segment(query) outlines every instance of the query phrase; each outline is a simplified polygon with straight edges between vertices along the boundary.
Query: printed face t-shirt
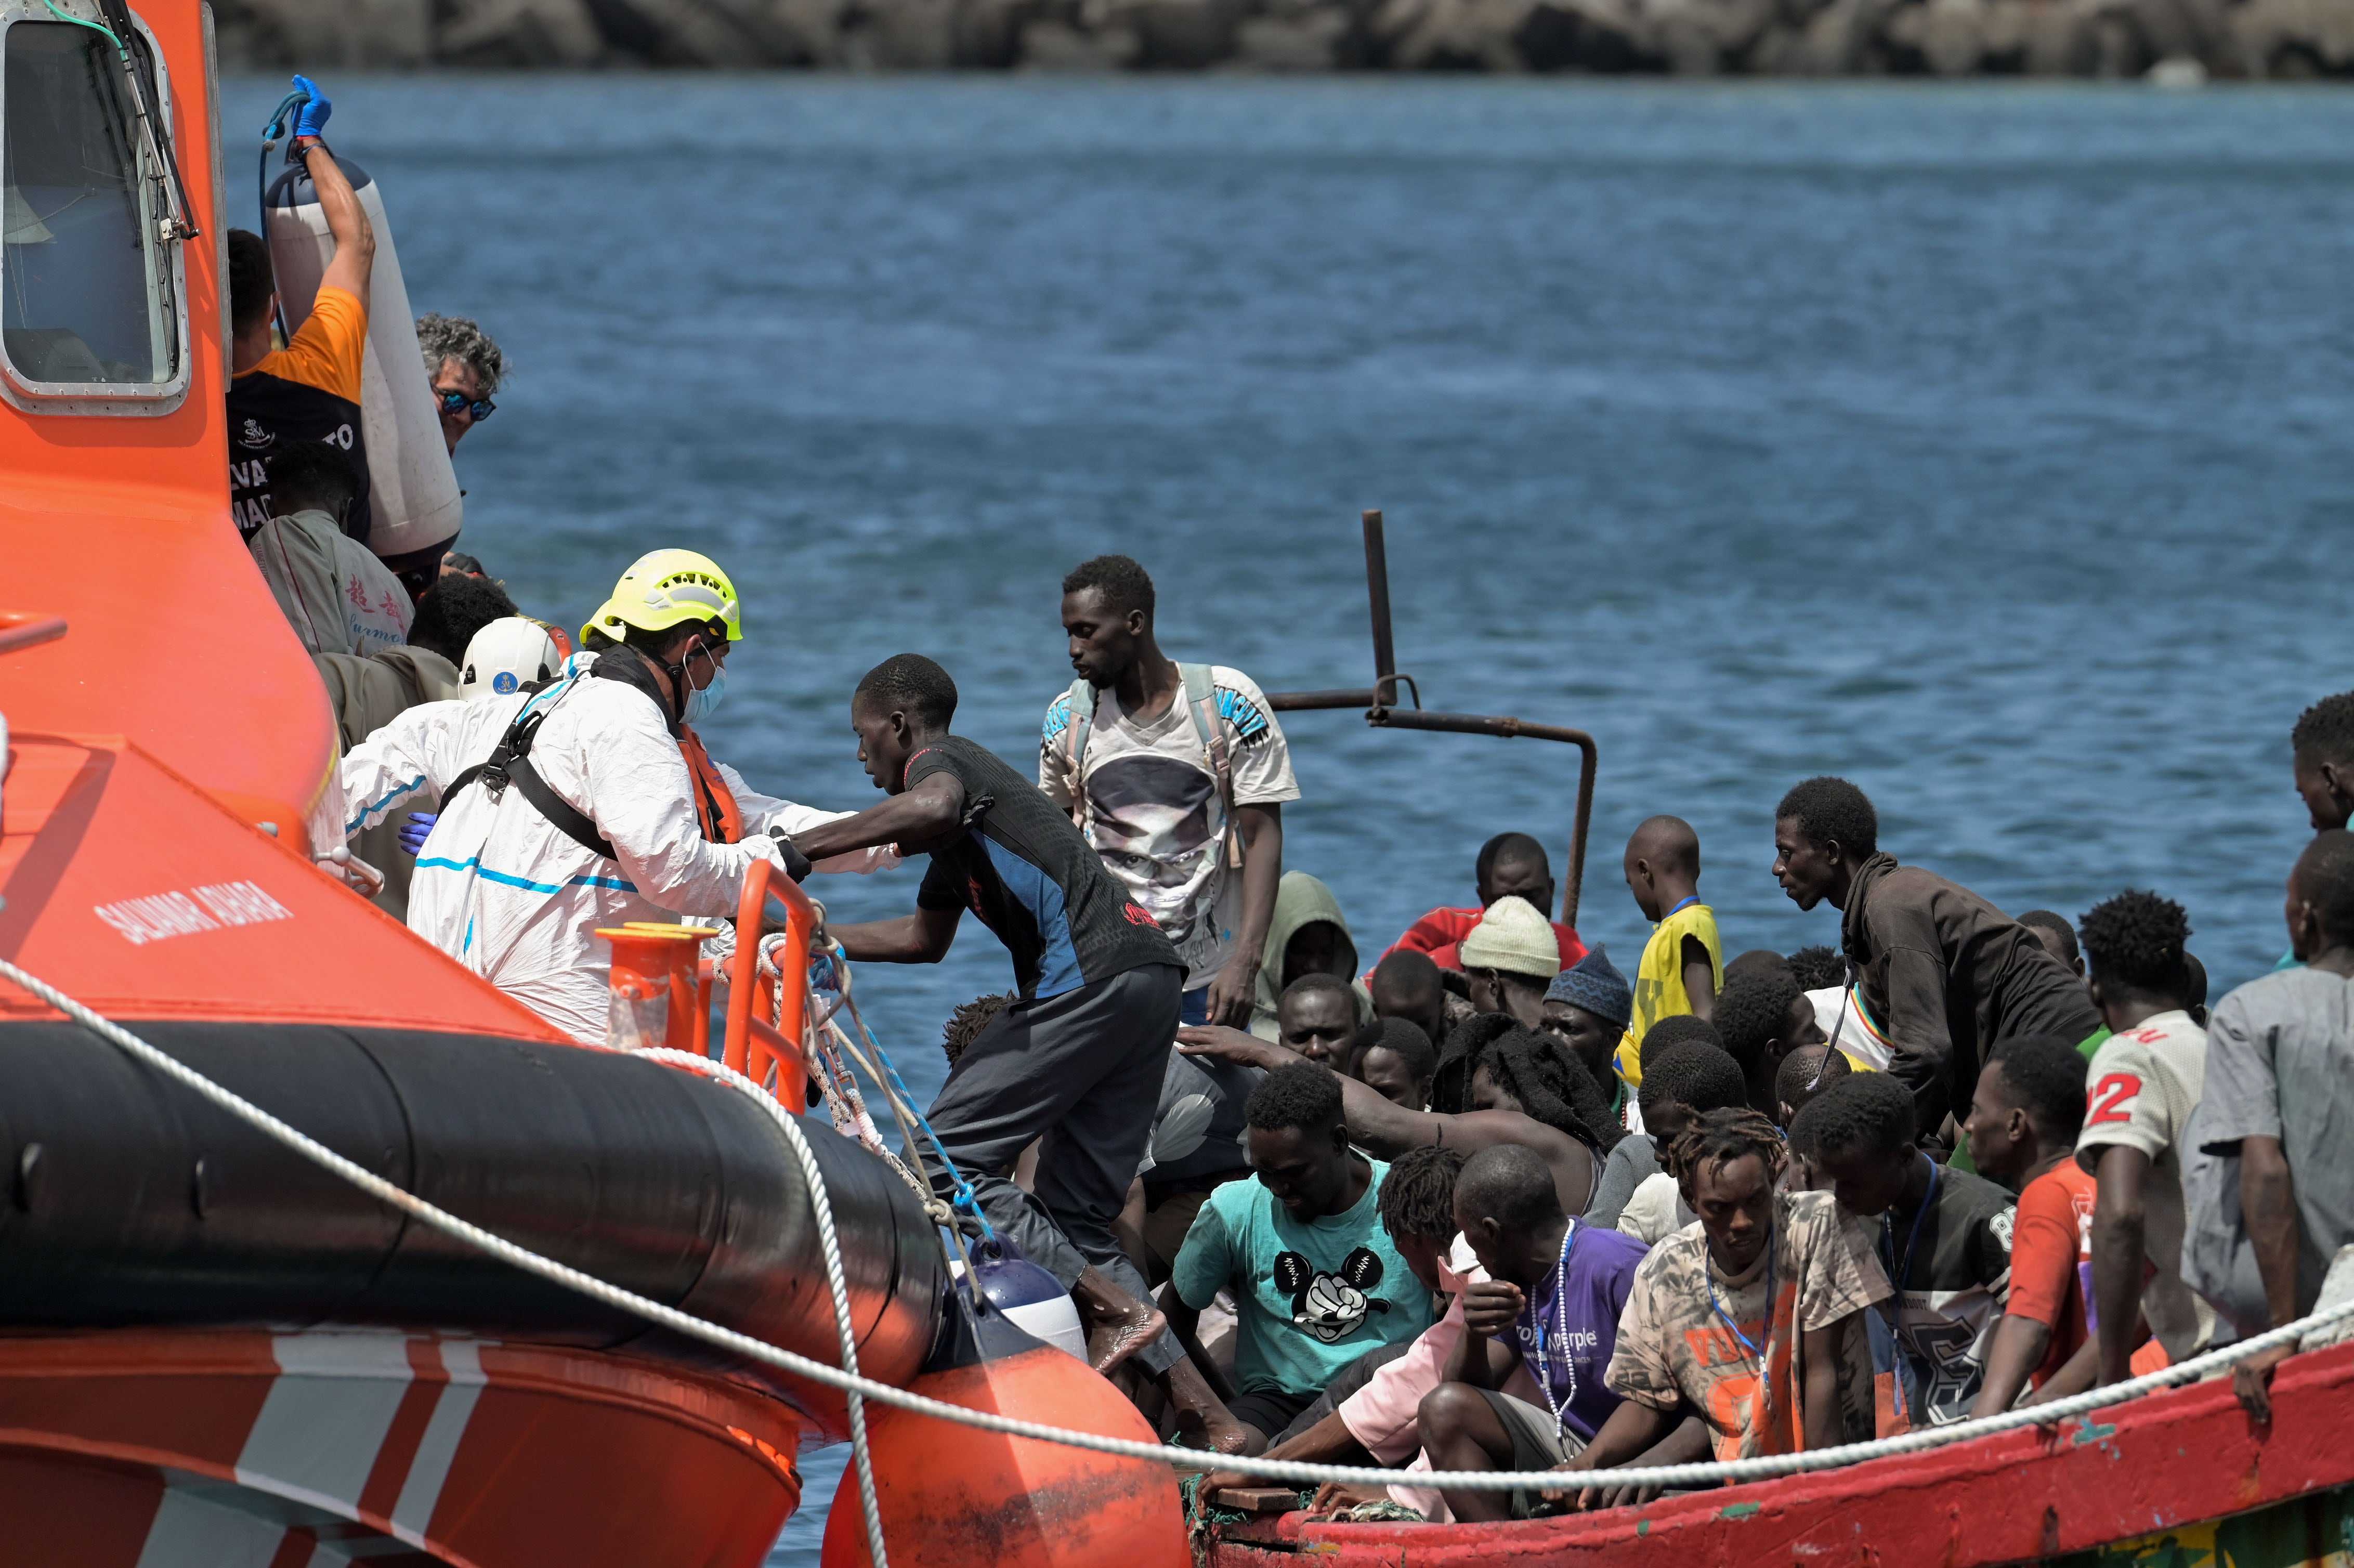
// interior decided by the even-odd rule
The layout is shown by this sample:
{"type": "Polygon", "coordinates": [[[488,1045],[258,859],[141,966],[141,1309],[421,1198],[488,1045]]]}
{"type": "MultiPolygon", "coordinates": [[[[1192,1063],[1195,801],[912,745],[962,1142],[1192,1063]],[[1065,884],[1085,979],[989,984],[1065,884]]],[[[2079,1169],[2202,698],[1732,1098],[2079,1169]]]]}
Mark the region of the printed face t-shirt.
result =
{"type": "Polygon", "coordinates": [[[1539,1383],[1548,1410],[1557,1410],[1565,1429],[1588,1442],[1622,1400],[1607,1387],[1606,1376],[1634,1277],[1648,1251],[1642,1244],[1616,1232],[1572,1219],[1566,1236],[1567,1255],[1531,1294],[1513,1331],[1524,1367],[1539,1383]]]}
{"type": "MultiPolygon", "coordinates": [[[[1606,1376],[1610,1388],[1623,1397],[1660,1411],[1686,1410],[1707,1424],[1719,1461],[1803,1450],[1804,1331],[1828,1327],[1886,1298],[1890,1287],[1876,1261],[1827,1192],[1781,1192],[1775,1197],[1774,1233],[1766,1254],[1740,1279],[1725,1279],[1710,1255],[1704,1230],[1694,1224],[1653,1247],[1637,1272],[1606,1376]]],[[[1839,1368],[1843,1431],[1854,1428],[1846,1413],[1869,1411],[1872,1365],[1862,1325],[1850,1324],[1839,1368]]]]}
{"type": "Polygon", "coordinates": [[[1378,1215],[1378,1193],[1389,1167],[1376,1160],[1363,1199],[1341,1214],[1308,1221],[1294,1220],[1258,1179],[1228,1182],[1214,1192],[1198,1214],[1173,1266],[1172,1282],[1188,1307],[1206,1308],[1221,1287],[1230,1287],[1239,1308],[1235,1382],[1241,1391],[1277,1391],[1296,1395],[1320,1393],[1339,1372],[1371,1349],[1415,1340],[1431,1323],[1430,1295],[1397,1254],[1378,1215]]]}
{"type": "Polygon", "coordinates": [[[2181,1254],[2186,1226],[2182,1149],[2185,1131],[2204,1091],[2208,1034],[2182,1010],[2153,1015],[2136,1029],[2110,1036],[2095,1052],[2089,1070],[2086,1112],[2075,1155],[2081,1168],[2097,1176],[2100,1153],[2111,1145],[2138,1149],[2151,1162],[2144,1186],[2145,1252],[2155,1271],[2144,1286],[2143,1307],[2149,1328],[2176,1362],[2205,1350],[2213,1334],[2213,1309],[2190,1290],[2181,1277],[2181,1254]]]}
{"type": "MultiPolygon", "coordinates": [[[[1241,880],[1224,854],[1227,810],[1218,793],[1215,772],[1181,686],[1165,714],[1146,722],[1124,715],[1113,688],[1096,688],[1097,704],[1084,757],[1088,840],[1131,899],[1152,914],[1188,967],[1187,990],[1207,984],[1231,955],[1241,880]]],[[[1210,670],[1218,725],[1225,737],[1235,805],[1278,804],[1300,799],[1284,737],[1258,687],[1238,670],[1213,665],[1210,670]]],[[[1067,811],[1076,798],[1069,766],[1071,700],[1067,690],[1048,707],[1042,731],[1038,785],[1067,811]]]]}
{"type": "Polygon", "coordinates": [[[1032,784],[983,747],[960,737],[944,736],[926,744],[907,764],[907,788],[942,773],[955,779],[962,789],[965,832],[933,852],[917,902],[922,909],[971,909],[1009,950],[1023,1001],[1048,999],[1137,967],[1177,962],[1150,915],[1129,900],[1072,825],[1032,784]]]}
{"type": "Polygon", "coordinates": [[[2009,1192],[1972,1173],[1933,1166],[1935,1189],[1914,1216],[1883,1215],[1880,1241],[1882,1260],[1896,1291],[1893,1302],[1894,1352],[1901,1363],[1907,1425],[1937,1425],[1966,1419],[1979,1392],[1995,1323],[2002,1313],[2009,1287],[2015,1208],[2009,1192]]]}
{"type": "Polygon", "coordinates": [[[2043,1324],[2052,1330],[2049,1349],[2031,1381],[2038,1388],[2082,1346],[2090,1332],[2092,1294],[2090,1234],[2096,1193],[2094,1181],[2068,1159],[2028,1183],[2020,1194],[2012,1242],[2010,1283],[2004,1313],[2043,1324]]]}

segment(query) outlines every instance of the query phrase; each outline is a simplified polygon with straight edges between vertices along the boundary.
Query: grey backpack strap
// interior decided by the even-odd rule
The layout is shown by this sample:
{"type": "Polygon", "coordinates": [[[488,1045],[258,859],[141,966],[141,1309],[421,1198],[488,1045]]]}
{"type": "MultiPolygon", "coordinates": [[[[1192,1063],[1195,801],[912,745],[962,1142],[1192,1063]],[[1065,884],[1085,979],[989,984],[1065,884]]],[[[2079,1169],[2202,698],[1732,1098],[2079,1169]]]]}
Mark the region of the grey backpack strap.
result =
{"type": "Polygon", "coordinates": [[[1072,821],[1084,835],[1088,826],[1088,807],[1084,778],[1084,757],[1096,709],[1096,690],[1084,676],[1075,682],[1066,695],[1071,712],[1064,740],[1073,797],[1070,811],[1072,821]]]}
{"type": "Polygon", "coordinates": [[[1184,687],[1184,698],[1200,741],[1211,763],[1225,820],[1225,832],[1229,863],[1239,867],[1243,863],[1243,846],[1234,821],[1235,805],[1230,751],[1216,710],[1216,694],[1210,665],[1181,662],[1179,668],[1184,687]]]}

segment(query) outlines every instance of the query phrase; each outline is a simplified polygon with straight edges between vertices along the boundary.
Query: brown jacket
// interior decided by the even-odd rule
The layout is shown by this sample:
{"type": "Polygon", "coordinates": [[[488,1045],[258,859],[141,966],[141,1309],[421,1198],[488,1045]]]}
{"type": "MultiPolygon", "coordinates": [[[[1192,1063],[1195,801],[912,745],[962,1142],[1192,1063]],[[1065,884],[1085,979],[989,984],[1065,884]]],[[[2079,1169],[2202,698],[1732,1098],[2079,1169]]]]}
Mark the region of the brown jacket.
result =
{"type": "Polygon", "coordinates": [[[1857,868],[1842,925],[1842,947],[1854,966],[1859,997],[1889,1037],[1893,1053],[1889,1070],[1915,1094],[1918,1133],[1935,1132],[1946,1115],[1966,1116],[1985,1054],[1997,1041],[2018,1034],[2051,1034],[2074,1043],[2098,1031],[2101,1022],[2080,980],[2054,959],[2033,934],[1980,896],[1944,878],[1876,853],[1857,868]]]}
{"type": "MultiPolygon", "coordinates": [[[[459,673],[442,655],[419,646],[401,645],[366,654],[314,653],[313,658],[337,716],[343,750],[347,751],[412,705],[460,697],[459,673]]],[[[398,833],[408,810],[437,810],[436,797],[429,790],[402,811],[350,840],[352,852],[384,874],[387,882],[375,902],[395,919],[405,919],[407,893],[414,873],[414,860],[398,846],[398,833]]]]}

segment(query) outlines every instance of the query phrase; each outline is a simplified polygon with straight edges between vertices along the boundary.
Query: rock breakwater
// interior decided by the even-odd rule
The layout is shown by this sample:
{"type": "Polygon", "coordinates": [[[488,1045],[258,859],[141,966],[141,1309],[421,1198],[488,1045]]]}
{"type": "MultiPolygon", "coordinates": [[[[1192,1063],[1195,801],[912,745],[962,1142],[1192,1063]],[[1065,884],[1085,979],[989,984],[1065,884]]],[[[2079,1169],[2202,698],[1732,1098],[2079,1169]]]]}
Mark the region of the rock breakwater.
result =
{"type": "Polygon", "coordinates": [[[635,66],[722,69],[1332,71],[1349,69],[1785,77],[2020,75],[2152,79],[2179,85],[2207,79],[2354,77],[2354,0],[215,0],[224,64],[251,69],[581,68],[635,66]]]}

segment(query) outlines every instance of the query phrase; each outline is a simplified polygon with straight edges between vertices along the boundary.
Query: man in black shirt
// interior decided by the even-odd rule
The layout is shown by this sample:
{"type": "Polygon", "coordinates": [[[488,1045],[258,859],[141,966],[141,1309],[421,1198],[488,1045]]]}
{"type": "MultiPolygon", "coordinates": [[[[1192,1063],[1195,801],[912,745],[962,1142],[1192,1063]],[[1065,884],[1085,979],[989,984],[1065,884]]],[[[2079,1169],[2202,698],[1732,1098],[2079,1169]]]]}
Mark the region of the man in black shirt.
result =
{"type": "MultiPolygon", "coordinates": [[[[892,798],[857,816],[817,826],[793,842],[816,857],[887,842],[932,857],[912,916],[832,927],[830,933],[851,959],[935,963],[946,955],[968,907],[1006,945],[1020,994],[969,1044],[928,1115],[948,1154],[971,1181],[989,1221],[1073,1290],[1091,1318],[1090,1359],[1103,1371],[1133,1355],[1155,1373],[1166,1372],[1182,1355],[1111,1229],[1145,1152],[1179,1016],[1183,969],[1152,916],[1130,901],[1070,821],[1034,784],[977,744],[948,734],[958,694],[947,673],[928,658],[902,653],[867,673],[853,701],[853,721],[868,776],[892,798]],[[1003,1174],[1033,1139],[1043,1139],[1032,1195],[1003,1174]]],[[[953,1191],[944,1169],[928,1172],[943,1197],[953,1191]]]]}

